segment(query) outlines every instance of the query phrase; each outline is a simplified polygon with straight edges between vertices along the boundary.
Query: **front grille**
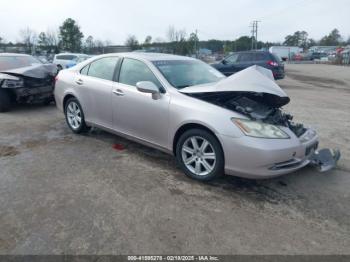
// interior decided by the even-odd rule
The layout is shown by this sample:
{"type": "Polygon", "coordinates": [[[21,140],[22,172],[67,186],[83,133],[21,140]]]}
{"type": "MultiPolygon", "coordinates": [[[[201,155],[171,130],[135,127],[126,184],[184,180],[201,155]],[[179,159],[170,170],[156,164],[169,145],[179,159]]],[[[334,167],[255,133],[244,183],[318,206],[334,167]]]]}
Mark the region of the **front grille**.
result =
{"type": "Polygon", "coordinates": [[[24,79],[24,83],[25,87],[38,87],[49,86],[53,85],[54,81],[54,78],[50,76],[51,77],[43,78],[30,78],[28,77],[24,79]]]}

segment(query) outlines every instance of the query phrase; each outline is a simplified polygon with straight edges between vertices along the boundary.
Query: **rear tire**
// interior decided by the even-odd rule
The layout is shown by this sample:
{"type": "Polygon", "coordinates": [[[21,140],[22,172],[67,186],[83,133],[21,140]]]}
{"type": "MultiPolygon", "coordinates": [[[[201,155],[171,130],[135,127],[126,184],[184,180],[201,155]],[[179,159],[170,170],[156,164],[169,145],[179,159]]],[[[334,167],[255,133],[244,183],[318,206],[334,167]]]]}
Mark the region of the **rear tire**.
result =
{"type": "Polygon", "coordinates": [[[65,115],[66,121],[69,127],[73,132],[77,134],[85,132],[89,130],[85,122],[84,114],[81,106],[79,102],[76,98],[73,97],[68,99],[68,100],[65,104],[65,115]]]}
{"type": "Polygon", "coordinates": [[[6,91],[8,90],[0,89],[0,112],[6,112],[10,110],[11,106],[11,99],[10,94],[6,91]]]}
{"type": "Polygon", "coordinates": [[[202,181],[209,181],[218,178],[224,174],[224,154],[221,145],[216,137],[208,131],[201,129],[190,129],[181,135],[176,146],[176,157],[178,163],[186,175],[194,179],[202,181]]]}

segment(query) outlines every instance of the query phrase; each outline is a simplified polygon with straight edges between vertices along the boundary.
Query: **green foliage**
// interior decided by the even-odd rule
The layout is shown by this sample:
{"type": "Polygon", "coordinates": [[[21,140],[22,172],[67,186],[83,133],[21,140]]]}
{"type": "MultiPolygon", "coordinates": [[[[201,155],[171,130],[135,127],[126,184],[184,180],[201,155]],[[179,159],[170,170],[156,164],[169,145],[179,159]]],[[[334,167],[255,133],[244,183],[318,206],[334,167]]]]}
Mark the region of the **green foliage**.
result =
{"type": "Polygon", "coordinates": [[[198,47],[199,39],[197,33],[191,33],[188,39],[188,49],[191,54],[196,54],[198,51],[199,45],[198,47]]]}
{"type": "Polygon", "coordinates": [[[297,46],[301,47],[305,49],[319,44],[319,45],[328,46],[334,46],[341,45],[342,43],[342,39],[340,33],[338,29],[333,29],[329,34],[325,36],[318,42],[313,39],[309,38],[308,37],[308,33],[305,31],[297,31],[292,35],[287,35],[285,38],[284,45],[293,46],[297,46]]]}
{"type": "Polygon", "coordinates": [[[145,40],[144,43],[144,45],[150,45],[152,41],[152,36],[148,35],[145,40]]]}
{"type": "Polygon", "coordinates": [[[38,37],[38,46],[44,48],[46,48],[48,45],[46,34],[43,32],[41,32],[38,37]]]}
{"type": "Polygon", "coordinates": [[[292,35],[287,35],[283,44],[289,46],[297,46],[302,48],[306,48],[309,46],[308,43],[308,33],[305,31],[297,31],[292,35]]]}
{"type": "Polygon", "coordinates": [[[69,18],[64,21],[62,25],[59,29],[60,46],[61,50],[63,50],[73,52],[79,52],[81,49],[82,43],[82,39],[84,36],[80,29],[79,25],[73,19],[69,18]]]}
{"type": "Polygon", "coordinates": [[[333,29],[329,34],[323,37],[320,41],[320,45],[331,46],[337,46],[341,44],[342,39],[338,29],[333,29]]]}
{"type": "Polygon", "coordinates": [[[224,41],[220,40],[213,39],[206,41],[200,41],[199,44],[201,48],[206,48],[212,50],[214,52],[223,52],[223,49],[224,41]]]}
{"type": "MultiPolygon", "coordinates": [[[[153,43],[149,46],[142,45],[146,48],[151,47],[155,48],[159,52],[165,52],[183,55],[191,55],[195,53],[200,48],[205,48],[211,50],[215,53],[223,53],[227,54],[228,52],[251,50],[251,37],[247,36],[243,36],[239,38],[234,41],[229,41],[217,40],[213,39],[205,41],[199,41],[197,34],[191,33],[188,39],[183,38],[179,41],[175,41],[164,43],[153,43]]],[[[258,41],[258,49],[261,49],[263,47],[268,47],[272,45],[277,45],[276,43],[264,42],[258,41]]]]}
{"type": "Polygon", "coordinates": [[[135,50],[139,48],[139,43],[135,35],[129,35],[125,42],[125,45],[130,47],[133,50],[135,50]]]}
{"type": "Polygon", "coordinates": [[[84,47],[84,52],[90,54],[95,46],[94,39],[90,34],[85,40],[84,47]]]}

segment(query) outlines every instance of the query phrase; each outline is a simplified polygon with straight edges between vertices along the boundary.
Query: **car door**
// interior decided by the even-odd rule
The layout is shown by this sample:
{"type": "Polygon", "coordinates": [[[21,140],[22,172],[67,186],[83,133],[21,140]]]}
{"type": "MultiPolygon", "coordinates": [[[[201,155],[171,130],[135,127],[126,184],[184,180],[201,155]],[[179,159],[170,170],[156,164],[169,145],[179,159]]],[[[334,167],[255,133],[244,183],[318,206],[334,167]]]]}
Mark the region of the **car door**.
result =
{"type": "Polygon", "coordinates": [[[238,59],[239,55],[240,54],[234,54],[232,55],[227,57],[222,61],[222,65],[220,66],[219,71],[223,73],[224,75],[228,76],[233,74],[239,71],[238,59]]]}
{"type": "Polygon", "coordinates": [[[128,58],[124,58],[120,68],[118,80],[114,87],[112,100],[113,108],[114,129],[118,131],[164,148],[167,144],[169,119],[169,95],[162,86],[160,82],[152,71],[149,66],[139,60],[128,58]],[[152,81],[162,92],[157,100],[148,93],[143,93],[137,90],[136,83],[141,81],[152,81]]]}
{"type": "Polygon", "coordinates": [[[247,53],[240,53],[238,60],[238,66],[237,66],[239,70],[240,71],[249,67],[255,64],[255,58],[254,53],[250,52],[245,52],[247,53]]]}
{"type": "Polygon", "coordinates": [[[113,81],[119,57],[105,57],[94,61],[84,67],[76,77],[75,81],[77,86],[79,89],[80,102],[84,110],[85,117],[86,121],[109,128],[112,128],[113,124],[112,96],[112,92],[114,85],[113,81]]]}
{"type": "Polygon", "coordinates": [[[263,67],[268,68],[268,61],[271,60],[268,53],[261,52],[257,52],[256,54],[255,52],[255,64],[263,67]]]}

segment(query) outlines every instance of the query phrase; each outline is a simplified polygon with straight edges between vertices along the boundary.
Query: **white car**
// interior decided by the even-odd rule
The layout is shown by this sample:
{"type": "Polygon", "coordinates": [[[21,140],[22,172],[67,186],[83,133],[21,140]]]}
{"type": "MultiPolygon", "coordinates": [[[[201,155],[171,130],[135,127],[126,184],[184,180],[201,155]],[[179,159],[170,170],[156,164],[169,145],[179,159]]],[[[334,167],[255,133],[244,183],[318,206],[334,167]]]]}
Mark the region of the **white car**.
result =
{"type": "Polygon", "coordinates": [[[61,54],[56,54],[54,57],[53,64],[55,64],[58,68],[60,70],[70,67],[69,65],[73,64],[71,63],[73,62],[83,58],[87,58],[91,57],[85,54],[71,53],[59,53],[61,54]]]}

